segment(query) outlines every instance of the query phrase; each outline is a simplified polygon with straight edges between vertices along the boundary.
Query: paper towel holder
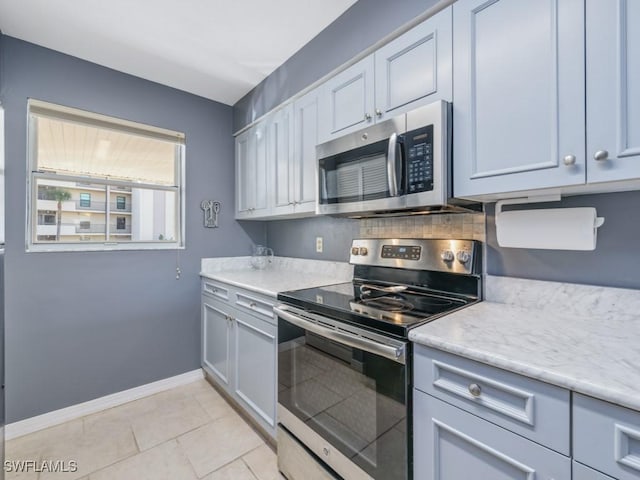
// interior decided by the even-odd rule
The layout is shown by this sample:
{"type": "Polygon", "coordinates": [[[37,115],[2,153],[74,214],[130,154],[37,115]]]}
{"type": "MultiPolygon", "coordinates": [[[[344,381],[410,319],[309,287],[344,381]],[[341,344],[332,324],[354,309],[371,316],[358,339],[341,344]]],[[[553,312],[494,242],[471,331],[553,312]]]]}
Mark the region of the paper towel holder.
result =
{"type": "Polygon", "coordinates": [[[561,199],[559,193],[545,196],[517,198],[501,200],[496,203],[495,214],[496,235],[499,247],[559,250],[595,250],[597,235],[597,229],[604,224],[604,218],[597,216],[596,208],[590,207],[557,208],[547,209],[519,210],[503,212],[503,205],[512,205],[547,202],[555,202],[561,199]]]}

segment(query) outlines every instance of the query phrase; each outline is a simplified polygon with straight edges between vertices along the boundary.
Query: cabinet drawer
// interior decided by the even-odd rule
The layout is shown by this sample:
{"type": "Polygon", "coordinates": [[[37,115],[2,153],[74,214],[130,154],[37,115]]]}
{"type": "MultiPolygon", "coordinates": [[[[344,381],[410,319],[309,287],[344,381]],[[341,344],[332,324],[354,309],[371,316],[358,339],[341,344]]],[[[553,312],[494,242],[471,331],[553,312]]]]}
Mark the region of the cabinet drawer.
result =
{"type": "Polygon", "coordinates": [[[440,400],[414,389],[414,478],[422,480],[463,480],[476,479],[489,480],[538,479],[571,480],[571,462],[569,458],[522,437],[440,400]]]}
{"type": "Polygon", "coordinates": [[[573,460],[572,469],[572,480],[616,480],[611,477],[603,474],[593,469],[579,463],[573,460]]]}
{"type": "Polygon", "coordinates": [[[414,384],[417,389],[423,391],[514,432],[566,455],[570,453],[570,394],[567,390],[441,351],[416,345],[415,356],[414,384]]]}
{"type": "Polygon", "coordinates": [[[273,317],[273,309],[274,303],[268,301],[250,293],[246,293],[239,291],[235,295],[236,300],[235,302],[238,307],[243,310],[248,311],[268,321],[273,324],[275,321],[273,317]]]}
{"type": "Polygon", "coordinates": [[[225,300],[229,300],[229,288],[211,280],[202,280],[202,293],[208,295],[212,296],[219,299],[225,300]]]}
{"type": "Polygon", "coordinates": [[[580,462],[621,480],[640,480],[640,412],[632,410],[579,394],[574,394],[573,401],[573,432],[574,446],[573,457],[580,462]]]}

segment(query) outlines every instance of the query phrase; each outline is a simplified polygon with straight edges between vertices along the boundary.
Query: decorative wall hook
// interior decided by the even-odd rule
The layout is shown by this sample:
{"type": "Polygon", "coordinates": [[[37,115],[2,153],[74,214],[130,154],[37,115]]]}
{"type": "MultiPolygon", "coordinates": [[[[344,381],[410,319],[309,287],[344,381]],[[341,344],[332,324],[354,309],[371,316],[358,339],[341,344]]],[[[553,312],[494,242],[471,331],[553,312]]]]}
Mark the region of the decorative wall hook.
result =
{"type": "Polygon", "coordinates": [[[221,203],[217,201],[209,200],[203,200],[201,203],[201,207],[204,212],[204,227],[209,228],[218,228],[218,215],[220,211],[221,207],[221,203]]]}

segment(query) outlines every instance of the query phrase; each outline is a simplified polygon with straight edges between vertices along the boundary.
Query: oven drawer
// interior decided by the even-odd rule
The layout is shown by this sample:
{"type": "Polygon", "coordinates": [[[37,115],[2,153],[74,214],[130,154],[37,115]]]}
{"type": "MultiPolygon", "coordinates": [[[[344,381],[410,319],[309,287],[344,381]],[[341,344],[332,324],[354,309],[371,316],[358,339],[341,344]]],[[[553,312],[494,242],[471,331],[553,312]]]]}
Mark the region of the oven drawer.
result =
{"type": "Polygon", "coordinates": [[[202,279],[202,293],[225,301],[229,301],[229,294],[230,292],[228,287],[222,284],[209,279],[202,279]]]}
{"type": "Polygon", "coordinates": [[[570,453],[570,391],[438,350],[416,344],[415,357],[414,384],[416,388],[514,432],[566,455],[570,453]]]}
{"type": "Polygon", "coordinates": [[[574,394],[573,401],[573,435],[574,443],[573,456],[577,461],[590,466],[606,474],[621,480],[635,480],[640,479],[640,413],[626,408],[579,394],[574,394]]]}

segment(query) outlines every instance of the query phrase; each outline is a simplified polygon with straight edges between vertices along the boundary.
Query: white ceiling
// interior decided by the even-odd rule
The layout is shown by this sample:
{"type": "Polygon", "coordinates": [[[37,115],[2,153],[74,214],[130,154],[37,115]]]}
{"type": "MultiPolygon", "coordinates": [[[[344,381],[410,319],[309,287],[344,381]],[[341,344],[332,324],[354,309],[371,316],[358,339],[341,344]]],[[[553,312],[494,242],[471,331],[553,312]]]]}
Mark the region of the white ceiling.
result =
{"type": "Polygon", "coordinates": [[[61,0],[0,0],[0,29],[4,34],[18,38],[134,75],[232,105],[352,5],[355,0],[61,0]]]}

